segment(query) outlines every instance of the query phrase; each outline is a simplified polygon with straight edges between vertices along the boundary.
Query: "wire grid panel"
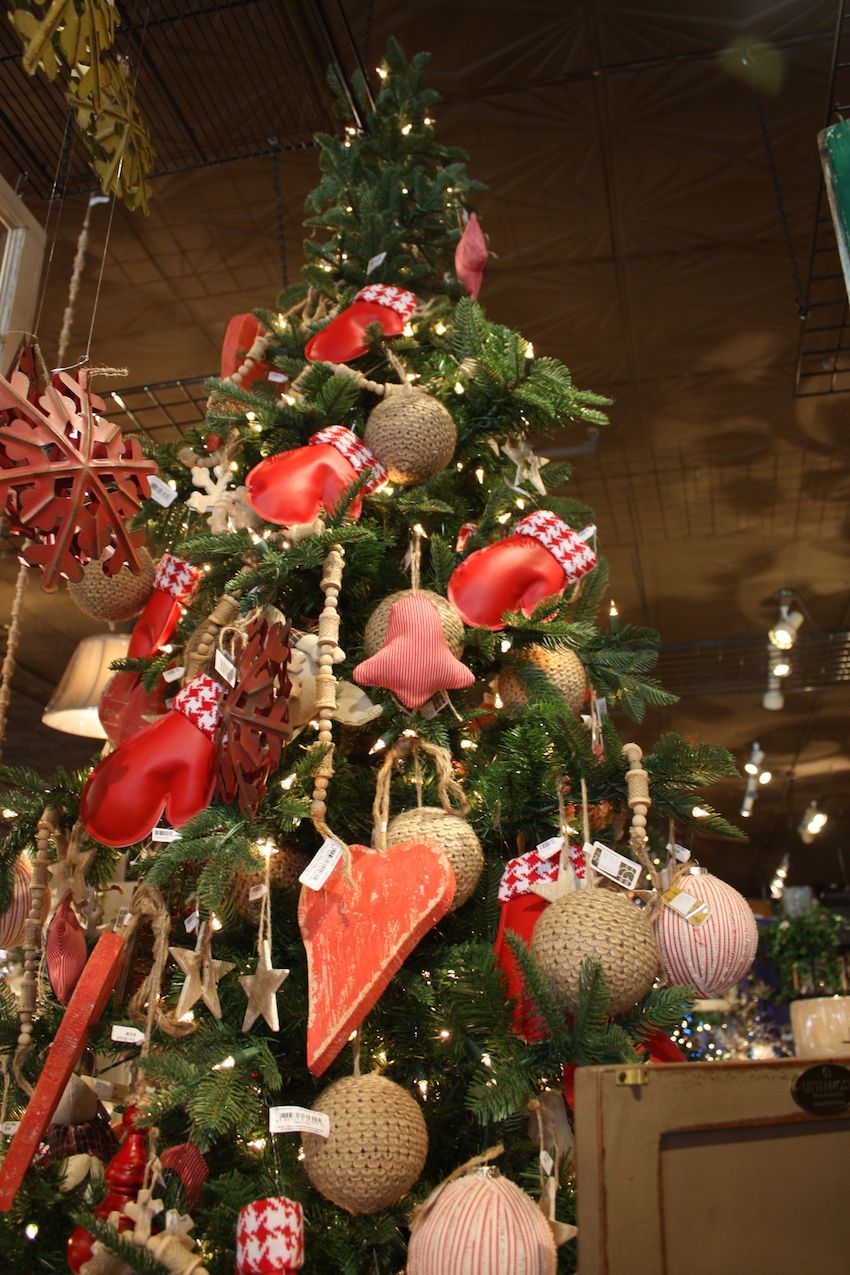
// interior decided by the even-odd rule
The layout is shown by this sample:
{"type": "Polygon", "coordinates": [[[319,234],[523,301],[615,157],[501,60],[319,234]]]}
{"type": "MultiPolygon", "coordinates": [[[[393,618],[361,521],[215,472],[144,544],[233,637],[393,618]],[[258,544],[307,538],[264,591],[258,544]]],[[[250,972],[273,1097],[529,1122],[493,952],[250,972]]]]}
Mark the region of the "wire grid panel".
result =
{"type": "MultiPolygon", "coordinates": [[[[761,636],[661,645],[659,649],[658,677],[664,687],[682,698],[762,694],[766,688],[771,665],[777,653],[761,636]]],[[[800,635],[787,658],[792,670],[781,681],[783,691],[810,691],[850,683],[850,631],[834,631],[800,635]]]]}
{"type": "Polygon", "coordinates": [[[199,426],[204,421],[208,396],[205,385],[214,372],[204,375],[112,391],[102,391],[109,419],[128,433],[138,432],[159,443],[178,440],[191,428],[199,426]]]}

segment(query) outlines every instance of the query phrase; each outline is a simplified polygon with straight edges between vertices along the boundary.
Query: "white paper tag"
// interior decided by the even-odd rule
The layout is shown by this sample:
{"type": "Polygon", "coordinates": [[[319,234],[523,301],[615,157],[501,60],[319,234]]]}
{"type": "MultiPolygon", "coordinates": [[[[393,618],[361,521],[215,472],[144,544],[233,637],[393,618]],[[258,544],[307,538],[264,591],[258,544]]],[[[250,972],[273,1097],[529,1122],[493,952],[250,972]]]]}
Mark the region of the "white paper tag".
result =
{"type": "Polygon", "coordinates": [[[540,1163],[546,1176],[552,1176],[554,1165],[554,1160],[548,1151],[543,1147],[539,1154],[540,1163]]]}
{"type": "Polygon", "coordinates": [[[673,886],[664,892],[662,896],[663,903],[680,915],[689,923],[694,926],[701,926],[711,914],[709,905],[677,887],[673,886]]]}
{"type": "Polygon", "coordinates": [[[434,718],[439,712],[443,710],[450,701],[448,694],[444,691],[439,691],[429,700],[419,708],[419,712],[421,716],[427,720],[434,718]]]}
{"type": "Polygon", "coordinates": [[[163,679],[167,684],[177,680],[183,676],[185,672],[185,667],[181,666],[174,666],[163,671],[162,676],[163,679]]]}
{"type": "Polygon", "coordinates": [[[20,1123],[16,1121],[7,1121],[0,1123],[0,1132],[3,1136],[12,1137],[17,1131],[20,1123]]]}
{"type": "Polygon", "coordinates": [[[156,475],[153,475],[148,478],[151,498],[165,508],[169,507],[177,498],[177,491],[156,475]]]}
{"type": "Polygon", "coordinates": [[[321,888],[328,879],[342,856],[344,848],[342,844],[328,837],[323,843],[314,857],[299,877],[299,882],[310,889],[317,890],[321,888]]]}
{"type": "Polygon", "coordinates": [[[266,886],[264,882],[256,884],[250,888],[248,897],[251,902],[261,899],[266,894],[266,886]]]}
{"type": "Polygon", "coordinates": [[[186,917],[184,924],[185,930],[188,932],[192,932],[197,928],[199,917],[199,913],[196,909],[186,917]]]}
{"type": "Polygon", "coordinates": [[[130,908],[122,907],[118,912],[115,919],[115,931],[120,932],[128,923],[132,914],[130,908]]]}
{"type": "Polygon", "coordinates": [[[267,373],[267,380],[271,382],[280,383],[288,382],[289,378],[285,373],[278,370],[272,370],[267,373]]]}
{"type": "Polygon", "coordinates": [[[560,852],[565,840],[563,836],[556,836],[547,839],[537,845],[536,850],[543,858],[548,859],[552,858],[556,854],[560,852]]]}
{"type": "Polygon", "coordinates": [[[309,1132],[324,1138],[329,1137],[330,1127],[330,1117],[326,1114],[298,1106],[280,1106],[269,1108],[269,1129],[271,1133],[309,1132]]]}
{"type": "Polygon", "coordinates": [[[174,828],[164,825],[156,825],[151,832],[151,840],[156,843],[170,843],[176,840],[180,839],[180,833],[174,828]]]}
{"type": "Polygon", "coordinates": [[[215,671],[218,672],[231,687],[235,687],[237,679],[237,671],[236,667],[226,654],[218,647],[215,652],[215,657],[214,661],[215,671]]]}
{"type": "Polygon", "coordinates": [[[131,1044],[141,1044],[144,1040],[144,1032],[135,1027],[116,1024],[111,1028],[111,1040],[131,1044]]]}
{"type": "Polygon", "coordinates": [[[677,861],[681,863],[689,862],[691,855],[691,851],[677,843],[667,843],[666,849],[668,854],[672,854],[677,861]]]}
{"type": "Polygon", "coordinates": [[[387,255],[386,250],[373,256],[368,262],[366,271],[367,275],[371,274],[376,269],[383,263],[387,255]]]}
{"type": "Polygon", "coordinates": [[[607,699],[604,697],[598,697],[595,701],[597,715],[600,721],[606,716],[608,711],[607,704],[607,699]]]}
{"type": "Polygon", "coordinates": [[[642,870],[640,865],[597,841],[591,844],[586,843],[584,849],[590,864],[596,871],[628,890],[635,889],[642,870]]]}

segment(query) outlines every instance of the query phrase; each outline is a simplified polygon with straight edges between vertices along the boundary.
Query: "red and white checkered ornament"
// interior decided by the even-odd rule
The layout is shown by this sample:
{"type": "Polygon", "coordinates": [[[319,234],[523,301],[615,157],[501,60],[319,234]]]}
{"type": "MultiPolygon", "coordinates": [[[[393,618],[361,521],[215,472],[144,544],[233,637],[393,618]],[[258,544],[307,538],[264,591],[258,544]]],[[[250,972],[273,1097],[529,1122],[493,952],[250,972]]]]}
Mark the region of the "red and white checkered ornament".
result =
{"type": "Polygon", "coordinates": [[[280,1196],[260,1199],[242,1208],[238,1217],[236,1243],[236,1275],[286,1275],[301,1268],[304,1261],[304,1241],[303,1212],[301,1204],[280,1196]]]}
{"type": "Polygon", "coordinates": [[[172,704],[172,710],[181,713],[211,740],[215,734],[220,714],[220,702],[224,687],[205,674],[199,674],[184,688],[178,693],[172,704]]]}
{"type": "Polygon", "coordinates": [[[179,602],[186,602],[191,598],[197,587],[201,571],[186,560],[167,553],[161,557],[154,576],[153,587],[170,595],[179,602]]]}
{"type": "Polygon", "coordinates": [[[501,903],[506,903],[513,899],[529,893],[532,885],[542,882],[554,881],[557,877],[559,860],[557,855],[546,858],[536,849],[510,860],[507,864],[499,885],[498,898],[501,903]]]}
{"type": "Polygon", "coordinates": [[[365,334],[370,325],[379,324],[385,337],[399,336],[418,302],[416,295],[406,289],[381,283],[372,283],[363,288],[355,295],[354,300],[323,329],[312,337],[305,347],[305,355],[308,360],[338,363],[346,363],[367,352],[368,344],[365,334]]]}
{"type": "Polygon", "coordinates": [[[553,512],[540,510],[526,516],[517,524],[514,534],[531,537],[548,549],[563,569],[567,586],[574,583],[597,565],[598,558],[591,545],[553,512]]]}

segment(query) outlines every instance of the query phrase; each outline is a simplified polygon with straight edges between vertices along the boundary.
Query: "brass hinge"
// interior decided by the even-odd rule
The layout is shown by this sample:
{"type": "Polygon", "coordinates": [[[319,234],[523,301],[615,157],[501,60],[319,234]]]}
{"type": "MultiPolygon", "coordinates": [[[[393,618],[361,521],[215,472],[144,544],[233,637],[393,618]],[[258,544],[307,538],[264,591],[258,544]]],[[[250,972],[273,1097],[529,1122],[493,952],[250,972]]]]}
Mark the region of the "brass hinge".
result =
{"type": "Polygon", "coordinates": [[[616,1082],[617,1086],[642,1086],[648,1084],[649,1078],[648,1069],[644,1066],[630,1066],[624,1068],[617,1073],[616,1082]]]}

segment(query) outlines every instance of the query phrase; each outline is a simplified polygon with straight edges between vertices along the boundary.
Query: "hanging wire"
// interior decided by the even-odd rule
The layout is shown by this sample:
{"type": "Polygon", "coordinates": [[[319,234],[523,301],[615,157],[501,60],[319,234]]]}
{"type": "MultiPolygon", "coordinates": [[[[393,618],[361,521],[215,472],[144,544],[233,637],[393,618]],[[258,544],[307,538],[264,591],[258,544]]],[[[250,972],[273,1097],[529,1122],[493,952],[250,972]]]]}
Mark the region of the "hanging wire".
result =
{"type": "Polygon", "coordinates": [[[281,180],[279,156],[280,154],[277,137],[268,138],[269,143],[272,147],[271,158],[274,189],[274,204],[279,253],[281,285],[286,288],[289,283],[286,245],[285,222],[285,213],[281,180]]]}
{"type": "Polygon", "coordinates": [[[37,334],[39,330],[41,317],[54,257],[65,199],[67,170],[69,165],[72,146],[72,129],[73,111],[69,109],[65,122],[65,126],[55,169],[48,206],[48,212],[45,225],[45,233],[50,242],[50,246],[44,271],[32,330],[37,334]],[[56,208],[55,223],[50,226],[56,208]],[[56,197],[60,187],[62,193],[56,197]]]}

